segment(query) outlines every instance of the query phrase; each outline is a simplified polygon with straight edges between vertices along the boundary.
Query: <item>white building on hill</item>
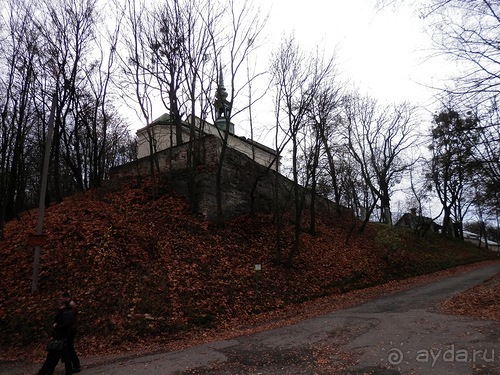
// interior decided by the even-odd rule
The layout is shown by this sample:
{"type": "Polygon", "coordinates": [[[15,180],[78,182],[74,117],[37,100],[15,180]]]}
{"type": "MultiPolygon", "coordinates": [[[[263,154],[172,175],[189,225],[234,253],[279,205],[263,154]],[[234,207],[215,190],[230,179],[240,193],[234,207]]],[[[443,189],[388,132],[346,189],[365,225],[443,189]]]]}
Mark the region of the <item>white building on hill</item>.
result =
{"type": "MultiPolygon", "coordinates": [[[[156,119],[147,126],[142,128],[137,131],[138,156],[139,159],[149,156],[151,147],[149,140],[151,139],[154,152],[158,152],[177,145],[177,139],[176,128],[174,119],[167,113],[156,119]]],[[[234,124],[229,123],[228,146],[229,147],[244,154],[252,159],[257,163],[266,167],[272,165],[272,169],[276,170],[276,151],[259,143],[243,137],[236,136],[234,132],[234,124]]],[[[227,94],[221,79],[218,86],[215,103],[214,102],[216,117],[215,124],[211,124],[196,117],[194,119],[195,127],[197,132],[196,137],[207,135],[219,136],[222,140],[227,123],[226,118],[227,109],[231,104],[226,100],[227,94]]],[[[193,118],[191,116],[182,121],[182,143],[190,141],[190,125],[193,118]]]]}

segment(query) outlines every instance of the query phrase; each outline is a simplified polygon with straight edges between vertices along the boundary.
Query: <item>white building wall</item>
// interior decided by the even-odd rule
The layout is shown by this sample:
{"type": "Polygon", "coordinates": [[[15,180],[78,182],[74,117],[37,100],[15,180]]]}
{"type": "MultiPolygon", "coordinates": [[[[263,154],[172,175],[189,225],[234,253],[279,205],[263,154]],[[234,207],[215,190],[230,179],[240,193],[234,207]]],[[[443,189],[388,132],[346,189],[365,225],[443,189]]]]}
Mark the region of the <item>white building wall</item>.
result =
{"type": "MultiPolygon", "coordinates": [[[[228,138],[228,147],[236,150],[246,155],[251,158],[254,157],[257,163],[266,167],[275,162],[275,155],[258,147],[254,147],[254,155],[252,155],[252,145],[244,140],[230,134],[228,138]]],[[[174,126],[163,124],[154,125],[150,128],[152,132],[156,152],[167,149],[176,144],[176,130],[174,126]]],[[[142,158],[150,155],[149,139],[147,129],[144,128],[137,131],[138,158],[142,158]]],[[[219,128],[211,124],[205,123],[203,130],[205,134],[220,136],[219,128]]],[[[189,134],[183,131],[183,142],[189,141],[189,134]]],[[[276,166],[273,164],[272,170],[276,170],[276,166]]],[[[198,121],[197,126],[200,125],[198,121]]]]}
{"type": "MultiPolygon", "coordinates": [[[[176,130],[174,126],[160,125],[155,125],[152,127],[150,127],[152,134],[153,143],[155,146],[155,150],[156,152],[170,148],[172,144],[175,145],[176,143],[176,130]]],[[[146,156],[150,155],[150,151],[149,138],[146,128],[142,128],[137,132],[138,158],[146,157],[146,156]]],[[[183,132],[183,141],[189,141],[189,135],[183,132]]]]}

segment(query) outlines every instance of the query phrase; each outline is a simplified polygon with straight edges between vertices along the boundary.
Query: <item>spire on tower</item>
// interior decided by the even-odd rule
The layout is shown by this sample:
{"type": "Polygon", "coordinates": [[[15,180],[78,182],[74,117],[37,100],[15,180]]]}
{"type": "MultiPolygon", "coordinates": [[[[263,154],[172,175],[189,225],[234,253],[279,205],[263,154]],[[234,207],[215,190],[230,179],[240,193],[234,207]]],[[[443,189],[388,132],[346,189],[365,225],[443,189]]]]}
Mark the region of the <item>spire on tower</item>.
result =
{"type": "Polygon", "coordinates": [[[228,93],[227,93],[225,88],[224,85],[222,69],[222,65],[220,65],[219,74],[219,80],[215,98],[215,105],[216,109],[225,107],[229,108],[230,103],[227,100],[228,93]]]}
{"type": "Polygon", "coordinates": [[[234,125],[230,123],[228,117],[230,116],[231,104],[227,99],[228,95],[224,86],[222,68],[222,64],[220,64],[218,86],[216,91],[214,105],[215,109],[216,117],[215,121],[218,128],[223,130],[227,127],[229,122],[229,132],[234,134],[234,125]]]}

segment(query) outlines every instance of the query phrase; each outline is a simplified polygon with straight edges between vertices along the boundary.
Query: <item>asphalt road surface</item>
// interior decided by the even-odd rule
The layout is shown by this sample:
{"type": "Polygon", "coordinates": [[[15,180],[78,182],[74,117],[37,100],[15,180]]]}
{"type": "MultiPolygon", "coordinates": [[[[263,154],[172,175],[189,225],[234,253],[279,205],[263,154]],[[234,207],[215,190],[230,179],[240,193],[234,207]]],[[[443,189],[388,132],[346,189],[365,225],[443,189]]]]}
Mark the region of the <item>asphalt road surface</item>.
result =
{"type": "MultiPolygon", "coordinates": [[[[200,375],[231,374],[301,374],[440,374],[480,374],[489,375],[500,374],[500,323],[457,316],[442,315],[436,312],[435,306],[444,299],[478,284],[499,272],[500,263],[488,266],[371,301],[357,306],[303,321],[297,324],[223,341],[214,342],[179,351],[134,358],[117,359],[107,364],[87,364],[81,372],[86,375],[138,375],[167,374],[177,375],[194,374],[200,375]]],[[[35,374],[24,369],[18,369],[14,366],[0,366],[0,375],[35,374]]],[[[61,364],[56,370],[55,375],[65,374],[61,364]]]]}

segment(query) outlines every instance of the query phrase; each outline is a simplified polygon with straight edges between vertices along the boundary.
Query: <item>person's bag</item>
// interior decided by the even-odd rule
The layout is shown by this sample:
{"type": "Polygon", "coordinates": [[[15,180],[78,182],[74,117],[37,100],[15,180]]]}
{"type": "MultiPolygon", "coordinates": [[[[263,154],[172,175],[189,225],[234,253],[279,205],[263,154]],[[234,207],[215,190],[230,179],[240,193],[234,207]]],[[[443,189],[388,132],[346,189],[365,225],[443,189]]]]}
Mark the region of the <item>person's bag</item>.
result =
{"type": "Polygon", "coordinates": [[[52,339],[47,343],[46,350],[47,351],[60,351],[64,349],[65,345],[65,340],[58,340],[52,339]]]}

